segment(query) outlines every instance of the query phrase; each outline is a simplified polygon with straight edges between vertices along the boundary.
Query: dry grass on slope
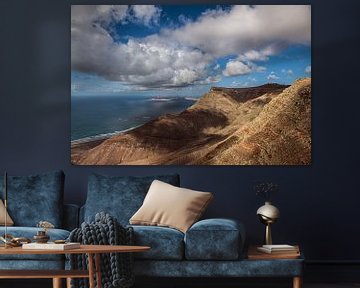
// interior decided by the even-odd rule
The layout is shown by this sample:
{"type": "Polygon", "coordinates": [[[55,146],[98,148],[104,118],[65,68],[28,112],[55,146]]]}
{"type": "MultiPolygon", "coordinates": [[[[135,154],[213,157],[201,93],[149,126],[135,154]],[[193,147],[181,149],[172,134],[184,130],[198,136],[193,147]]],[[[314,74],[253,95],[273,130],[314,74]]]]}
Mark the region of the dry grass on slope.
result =
{"type": "Polygon", "coordinates": [[[202,164],[213,164],[232,165],[236,164],[245,165],[306,165],[311,163],[311,78],[297,80],[296,82],[267,104],[255,119],[242,127],[227,139],[221,143],[210,153],[202,160],[202,164]]]}

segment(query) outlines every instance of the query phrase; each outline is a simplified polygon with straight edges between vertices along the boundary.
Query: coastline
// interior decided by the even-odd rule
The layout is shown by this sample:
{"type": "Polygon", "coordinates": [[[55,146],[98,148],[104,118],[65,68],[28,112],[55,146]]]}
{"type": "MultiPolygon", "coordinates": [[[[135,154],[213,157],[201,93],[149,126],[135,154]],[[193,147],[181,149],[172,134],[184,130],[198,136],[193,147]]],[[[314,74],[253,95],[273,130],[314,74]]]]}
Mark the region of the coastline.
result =
{"type": "Polygon", "coordinates": [[[104,141],[114,136],[120,135],[133,130],[143,125],[138,125],[133,127],[119,131],[118,131],[107,133],[91,136],[86,137],[74,140],[71,141],[71,146],[76,145],[84,144],[88,144],[94,142],[99,142],[99,144],[104,141]]]}
{"type": "Polygon", "coordinates": [[[141,126],[143,125],[139,125],[134,127],[133,127],[120,131],[92,136],[86,137],[71,141],[71,143],[70,147],[72,156],[71,157],[71,162],[76,165],[76,161],[80,159],[82,154],[85,152],[90,150],[100,145],[105,141],[114,136],[124,134],[141,126]]]}

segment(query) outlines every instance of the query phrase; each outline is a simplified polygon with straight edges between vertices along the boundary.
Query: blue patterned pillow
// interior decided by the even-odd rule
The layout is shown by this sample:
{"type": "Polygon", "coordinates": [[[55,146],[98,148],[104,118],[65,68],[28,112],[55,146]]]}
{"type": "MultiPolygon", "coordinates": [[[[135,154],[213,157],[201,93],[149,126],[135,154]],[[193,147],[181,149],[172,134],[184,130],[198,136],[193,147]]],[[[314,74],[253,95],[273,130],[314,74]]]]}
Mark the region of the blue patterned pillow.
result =
{"type": "MultiPolygon", "coordinates": [[[[56,228],[62,227],[63,205],[64,179],[64,173],[60,171],[28,176],[8,176],[8,211],[16,226],[35,227],[39,221],[44,220],[54,224],[56,228]]],[[[0,195],[4,198],[3,185],[0,185],[0,195]]],[[[0,183],[4,182],[3,175],[0,178],[0,183]]]]}
{"type": "Polygon", "coordinates": [[[88,190],[86,202],[84,206],[84,220],[87,222],[91,222],[94,218],[95,214],[99,212],[105,212],[115,217],[121,225],[128,225],[131,217],[141,206],[152,182],[156,179],[171,184],[175,186],[179,186],[180,182],[178,174],[140,177],[128,176],[106,176],[97,174],[93,174],[89,176],[88,186],[88,190]]]}

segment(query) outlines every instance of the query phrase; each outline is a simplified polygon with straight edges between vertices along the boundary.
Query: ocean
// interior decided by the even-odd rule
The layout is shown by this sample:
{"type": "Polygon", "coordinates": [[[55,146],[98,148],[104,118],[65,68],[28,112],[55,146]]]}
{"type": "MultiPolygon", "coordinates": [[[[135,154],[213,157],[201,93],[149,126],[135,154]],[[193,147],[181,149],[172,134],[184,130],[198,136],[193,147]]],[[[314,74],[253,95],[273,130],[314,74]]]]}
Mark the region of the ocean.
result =
{"type": "Polygon", "coordinates": [[[188,97],[147,97],[125,96],[73,96],[71,103],[71,141],[78,140],[88,140],[105,137],[137,127],[155,118],[168,113],[178,113],[183,111],[195,103],[196,99],[188,97]]]}

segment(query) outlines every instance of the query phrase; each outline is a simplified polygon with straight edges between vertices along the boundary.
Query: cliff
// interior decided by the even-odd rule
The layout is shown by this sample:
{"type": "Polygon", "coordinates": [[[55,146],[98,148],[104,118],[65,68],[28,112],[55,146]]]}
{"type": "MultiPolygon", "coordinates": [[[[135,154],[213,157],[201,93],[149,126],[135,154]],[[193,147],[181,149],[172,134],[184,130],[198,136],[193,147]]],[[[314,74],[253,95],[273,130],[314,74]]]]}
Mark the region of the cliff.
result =
{"type": "Polygon", "coordinates": [[[234,88],[214,87],[204,95],[192,106],[183,112],[175,115],[170,114],[159,117],[133,130],[96,143],[80,143],[72,145],[72,163],[86,165],[153,165],[157,164],[230,165],[275,165],[310,164],[311,154],[311,78],[297,80],[290,87],[276,84],[268,84],[257,87],[245,88],[234,88]]]}

